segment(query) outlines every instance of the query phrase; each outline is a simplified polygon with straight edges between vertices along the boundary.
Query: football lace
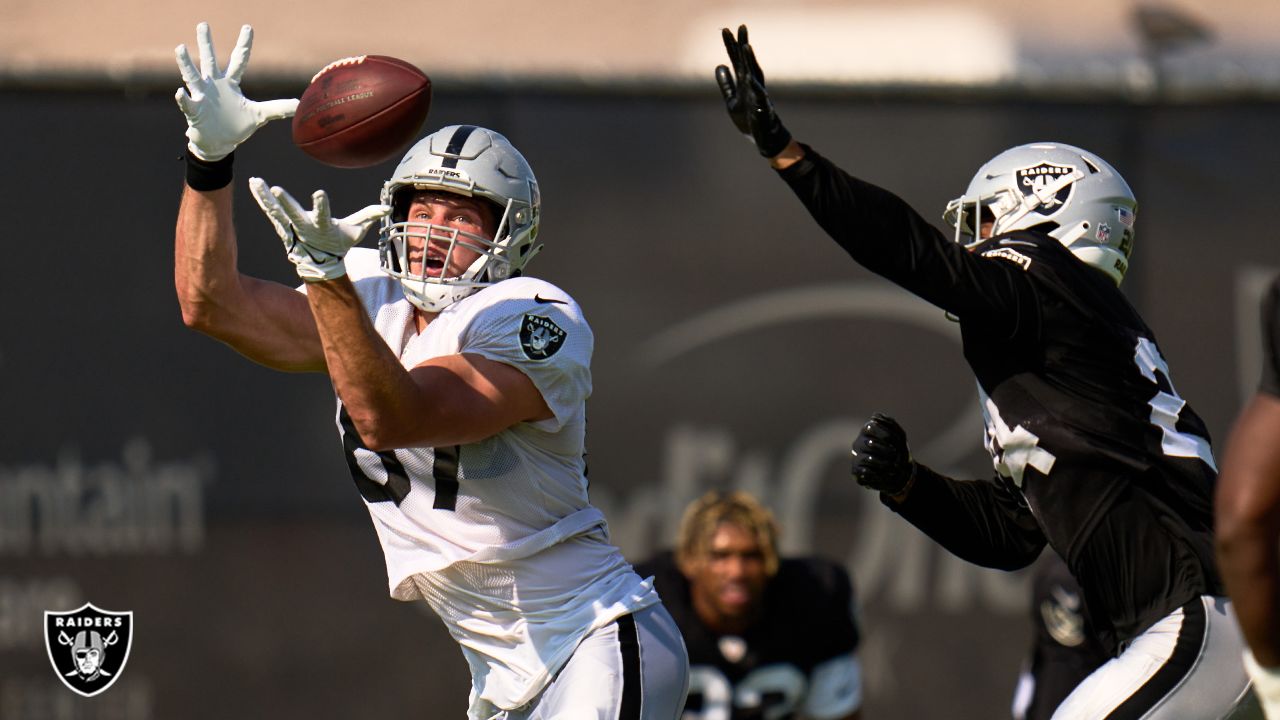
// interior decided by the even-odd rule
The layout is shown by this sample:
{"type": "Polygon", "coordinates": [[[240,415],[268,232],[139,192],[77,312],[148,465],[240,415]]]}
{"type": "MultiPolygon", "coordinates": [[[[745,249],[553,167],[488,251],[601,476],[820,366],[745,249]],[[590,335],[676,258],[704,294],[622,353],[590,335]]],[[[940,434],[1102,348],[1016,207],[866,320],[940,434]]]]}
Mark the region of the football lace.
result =
{"type": "Polygon", "coordinates": [[[325,73],[337,67],[349,65],[355,65],[363,63],[368,56],[366,55],[357,56],[344,58],[331,62],[314,75],[311,82],[314,82],[325,73]]]}

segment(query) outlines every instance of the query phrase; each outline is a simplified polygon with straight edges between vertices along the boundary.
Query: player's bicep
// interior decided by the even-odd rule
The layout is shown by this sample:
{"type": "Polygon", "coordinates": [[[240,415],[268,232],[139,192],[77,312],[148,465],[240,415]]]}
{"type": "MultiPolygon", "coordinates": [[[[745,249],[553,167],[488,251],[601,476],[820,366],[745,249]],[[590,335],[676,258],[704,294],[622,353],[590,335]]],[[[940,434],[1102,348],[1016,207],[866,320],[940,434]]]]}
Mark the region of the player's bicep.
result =
{"type": "Polygon", "coordinates": [[[1219,524],[1240,523],[1273,524],[1280,515],[1280,445],[1274,441],[1280,430],[1280,398],[1261,391],[1251,401],[1232,430],[1217,487],[1216,510],[1219,524]]]}

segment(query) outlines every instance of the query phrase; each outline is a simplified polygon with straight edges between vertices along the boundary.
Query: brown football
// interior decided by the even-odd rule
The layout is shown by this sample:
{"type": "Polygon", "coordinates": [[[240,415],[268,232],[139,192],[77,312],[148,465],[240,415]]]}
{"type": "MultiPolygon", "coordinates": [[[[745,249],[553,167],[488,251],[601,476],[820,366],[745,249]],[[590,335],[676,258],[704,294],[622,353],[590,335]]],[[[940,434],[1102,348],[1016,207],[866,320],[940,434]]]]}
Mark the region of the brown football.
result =
{"type": "Polygon", "coordinates": [[[340,168],[358,168],[371,166],[393,157],[415,139],[429,112],[431,101],[431,81],[420,69],[404,61],[390,56],[367,55],[342,59],[331,63],[314,76],[302,95],[292,123],[293,142],[307,154],[323,163],[340,168]]]}

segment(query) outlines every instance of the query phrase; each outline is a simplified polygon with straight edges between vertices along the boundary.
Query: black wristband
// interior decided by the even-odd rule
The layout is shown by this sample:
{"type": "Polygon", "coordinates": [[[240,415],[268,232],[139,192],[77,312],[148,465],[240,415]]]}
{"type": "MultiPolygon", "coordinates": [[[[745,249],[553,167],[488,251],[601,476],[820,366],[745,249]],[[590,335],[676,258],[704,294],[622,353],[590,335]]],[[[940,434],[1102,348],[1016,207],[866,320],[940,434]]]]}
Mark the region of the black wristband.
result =
{"type": "Polygon", "coordinates": [[[762,156],[770,159],[782,153],[791,142],[792,136],[786,128],[773,116],[773,125],[757,140],[757,148],[762,156]]]}
{"type": "Polygon", "coordinates": [[[195,156],[188,147],[185,154],[186,162],[186,184],[193,189],[199,191],[211,191],[220,189],[230,184],[233,177],[233,167],[234,151],[218,161],[204,161],[195,156]]]}

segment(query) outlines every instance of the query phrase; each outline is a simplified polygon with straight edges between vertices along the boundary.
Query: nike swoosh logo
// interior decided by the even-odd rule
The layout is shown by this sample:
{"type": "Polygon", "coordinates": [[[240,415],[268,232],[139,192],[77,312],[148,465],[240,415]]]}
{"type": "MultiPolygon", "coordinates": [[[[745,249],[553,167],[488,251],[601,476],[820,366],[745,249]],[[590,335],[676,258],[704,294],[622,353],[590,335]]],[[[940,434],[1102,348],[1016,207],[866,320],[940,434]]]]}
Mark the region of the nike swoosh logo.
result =
{"type": "Polygon", "coordinates": [[[998,243],[1003,246],[1012,245],[1021,245],[1033,247],[1038,246],[1034,242],[1012,239],[1003,239],[998,243]]]}
{"type": "Polygon", "coordinates": [[[566,301],[558,299],[550,298],[544,298],[537,294],[535,294],[534,299],[535,302],[541,304],[549,304],[553,303],[558,304],[567,304],[566,301]]]}

